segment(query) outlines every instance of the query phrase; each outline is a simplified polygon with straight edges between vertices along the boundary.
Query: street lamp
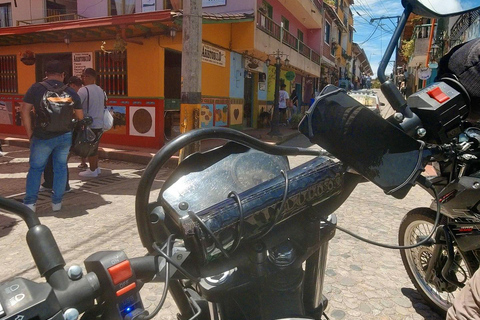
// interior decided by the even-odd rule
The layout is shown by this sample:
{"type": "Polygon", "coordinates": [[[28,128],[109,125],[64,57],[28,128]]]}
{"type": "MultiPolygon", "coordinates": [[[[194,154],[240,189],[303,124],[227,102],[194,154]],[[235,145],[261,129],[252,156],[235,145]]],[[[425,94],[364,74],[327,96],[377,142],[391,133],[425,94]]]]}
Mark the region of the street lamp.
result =
{"type": "Polygon", "coordinates": [[[289,62],[288,55],[284,53],[279,50],[271,54],[268,54],[265,63],[268,67],[270,65],[271,61],[269,57],[274,55],[275,59],[275,80],[274,103],[274,110],[271,125],[271,130],[267,135],[276,136],[281,136],[279,128],[279,122],[280,118],[279,109],[279,96],[280,80],[281,60],[285,55],[284,66],[288,66],[289,62]]]}

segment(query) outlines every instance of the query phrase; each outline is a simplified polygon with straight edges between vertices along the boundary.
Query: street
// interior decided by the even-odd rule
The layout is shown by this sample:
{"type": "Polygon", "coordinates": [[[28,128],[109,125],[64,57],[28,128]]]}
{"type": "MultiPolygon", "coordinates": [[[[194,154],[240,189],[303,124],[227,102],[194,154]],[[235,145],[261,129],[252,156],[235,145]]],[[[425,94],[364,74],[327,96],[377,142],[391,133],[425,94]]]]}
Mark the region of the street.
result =
{"type": "MultiPolygon", "coordinates": [[[[141,245],[136,228],[134,206],[135,192],[145,165],[109,160],[101,160],[102,173],[97,179],[79,180],[77,167],[80,158],[74,156],[70,161],[70,181],[73,191],[65,195],[63,209],[57,213],[51,212],[49,192],[41,192],[37,207],[37,213],[42,223],[51,229],[63,254],[68,267],[73,264],[83,265],[82,261],[94,252],[104,250],[124,250],[129,257],[144,255],[146,251],[141,245]]],[[[331,319],[442,319],[424,304],[414,289],[403,267],[399,251],[380,248],[359,241],[337,230],[335,238],[330,243],[324,293],[330,301],[326,314],[331,319]]],[[[338,224],[362,236],[382,243],[397,244],[398,226],[405,213],[416,207],[430,205],[430,199],[427,193],[418,187],[414,187],[405,199],[399,200],[385,194],[371,183],[364,183],[358,186],[346,202],[337,210],[338,224]]],[[[0,282],[19,276],[41,282],[25,241],[26,225],[13,215],[1,213],[0,218],[0,282]]],[[[1,195],[22,200],[25,185],[25,179],[28,168],[28,149],[10,146],[4,146],[7,156],[0,158],[1,195]]],[[[159,299],[163,288],[162,284],[147,284],[142,291],[145,306],[152,310],[159,299]]],[[[176,308],[172,299],[168,298],[164,307],[156,319],[176,319],[176,308]]],[[[290,145],[314,148],[305,137],[299,136],[286,143],[290,145]]],[[[171,171],[165,169],[158,175],[154,187],[158,188],[171,171]]],[[[289,158],[292,167],[305,162],[309,157],[300,157],[289,158]]]]}

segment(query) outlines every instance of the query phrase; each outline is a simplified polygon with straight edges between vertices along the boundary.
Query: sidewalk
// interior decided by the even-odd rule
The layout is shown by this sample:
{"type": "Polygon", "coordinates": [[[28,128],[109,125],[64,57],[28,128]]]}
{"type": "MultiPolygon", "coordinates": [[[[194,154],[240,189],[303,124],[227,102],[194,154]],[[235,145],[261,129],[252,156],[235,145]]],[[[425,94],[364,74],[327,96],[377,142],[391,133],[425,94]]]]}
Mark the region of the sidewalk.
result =
{"type": "MultiPolygon", "coordinates": [[[[100,143],[99,152],[99,157],[104,159],[117,160],[135,163],[146,164],[148,163],[158,150],[156,149],[143,148],[128,146],[122,146],[100,143]]],[[[243,132],[262,141],[274,144],[279,144],[291,139],[300,134],[298,131],[289,127],[281,126],[279,128],[281,135],[279,136],[269,136],[270,128],[256,129],[246,129],[243,132]]],[[[0,133],[0,143],[20,147],[29,148],[29,140],[22,136],[11,135],[0,133]]],[[[205,151],[224,144],[227,140],[213,139],[211,140],[204,140],[201,144],[201,151],[205,151]]],[[[178,155],[174,155],[166,165],[168,167],[175,167],[178,163],[178,155]]]]}

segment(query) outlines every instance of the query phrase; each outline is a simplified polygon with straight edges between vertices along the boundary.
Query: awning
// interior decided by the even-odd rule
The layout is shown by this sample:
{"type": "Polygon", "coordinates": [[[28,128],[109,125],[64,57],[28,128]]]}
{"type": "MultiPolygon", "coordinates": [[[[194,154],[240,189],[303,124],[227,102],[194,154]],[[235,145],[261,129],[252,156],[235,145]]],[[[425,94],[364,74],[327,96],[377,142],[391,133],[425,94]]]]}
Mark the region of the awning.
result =
{"type": "MultiPolygon", "coordinates": [[[[253,21],[255,16],[253,11],[247,11],[243,12],[234,12],[216,13],[202,12],[202,19],[204,24],[213,23],[229,23],[240,22],[253,21]]],[[[180,11],[172,12],[173,18],[183,18],[183,12],[181,9],[180,11]]]]}
{"type": "Polygon", "coordinates": [[[425,55],[418,55],[413,57],[412,57],[408,64],[408,67],[414,68],[420,66],[421,66],[425,67],[426,63],[427,56],[425,55]]]}
{"type": "Polygon", "coordinates": [[[169,27],[173,26],[174,22],[170,10],[158,11],[97,18],[89,18],[45,23],[14,27],[0,28],[0,46],[40,43],[63,42],[67,34],[71,42],[114,39],[119,33],[127,38],[134,37],[150,36],[162,34],[167,34],[169,27]]]}

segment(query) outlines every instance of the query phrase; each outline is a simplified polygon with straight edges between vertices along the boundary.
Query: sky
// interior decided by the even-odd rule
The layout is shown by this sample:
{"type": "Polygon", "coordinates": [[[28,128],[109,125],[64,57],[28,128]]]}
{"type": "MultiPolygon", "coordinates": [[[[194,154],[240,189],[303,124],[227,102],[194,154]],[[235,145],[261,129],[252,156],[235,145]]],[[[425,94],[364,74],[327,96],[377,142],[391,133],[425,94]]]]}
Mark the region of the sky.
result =
{"type": "MultiPolygon", "coordinates": [[[[353,41],[359,44],[364,51],[370,63],[376,79],[378,67],[387,46],[393,34],[397,21],[396,16],[401,16],[403,9],[400,0],[354,0],[354,4],[351,8],[354,19],[354,25],[355,31],[353,41]],[[376,19],[372,23],[370,19],[376,19]],[[376,18],[382,18],[381,20],[376,18]]],[[[458,0],[423,0],[429,7],[438,8],[442,8],[442,10],[450,10],[453,8],[459,8],[458,0]]],[[[388,77],[393,69],[393,62],[390,62],[385,73],[388,77]]],[[[395,52],[389,60],[394,61],[395,52]]],[[[462,1],[463,5],[470,1],[462,1]]],[[[479,2],[479,0],[473,2],[479,2]]]]}

